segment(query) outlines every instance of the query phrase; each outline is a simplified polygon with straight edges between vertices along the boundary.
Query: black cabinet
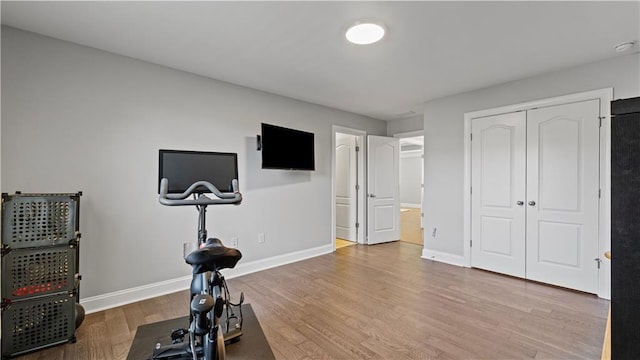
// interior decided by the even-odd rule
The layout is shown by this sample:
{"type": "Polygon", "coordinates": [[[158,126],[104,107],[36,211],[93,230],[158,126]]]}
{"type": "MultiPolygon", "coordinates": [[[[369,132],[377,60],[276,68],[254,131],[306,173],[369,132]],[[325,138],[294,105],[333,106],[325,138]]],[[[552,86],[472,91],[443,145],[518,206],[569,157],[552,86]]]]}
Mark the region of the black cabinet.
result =
{"type": "Polygon", "coordinates": [[[640,359],[640,98],[612,101],[611,148],[611,278],[612,283],[611,320],[611,350],[613,359],[640,359]]]}
{"type": "Polygon", "coordinates": [[[81,193],[71,194],[25,194],[18,193],[14,195],[2,194],[2,259],[1,264],[2,270],[2,359],[50,346],[75,341],[75,333],[78,320],[85,313],[79,304],[79,283],[80,277],[78,273],[79,257],[79,205],[81,193]]]}

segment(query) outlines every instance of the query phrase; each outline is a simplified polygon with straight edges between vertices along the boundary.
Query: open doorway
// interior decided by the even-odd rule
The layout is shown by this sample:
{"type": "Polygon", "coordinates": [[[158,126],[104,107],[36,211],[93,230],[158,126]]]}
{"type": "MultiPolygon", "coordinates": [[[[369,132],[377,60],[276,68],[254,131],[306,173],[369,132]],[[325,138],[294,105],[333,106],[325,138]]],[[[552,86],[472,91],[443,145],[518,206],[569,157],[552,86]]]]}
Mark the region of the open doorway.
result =
{"type": "Polygon", "coordinates": [[[334,126],[333,130],[332,173],[333,184],[332,189],[332,240],[335,248],[364,243],[365,207],[364,190],[364,145],[366,133],[360,130],[334,126]]]}
{"type": "Polygon", "coordinates": [[[415,136],[415,134],[409,134],[408,137],[400,137],[404,134],[399,134],[400,140],[400,191],[401,213],[401,241],[407,242],[423,246],[423,213],[422,208],[424,183],[423,182],[424,177],[423,168],[423,157],[424,139],[423,135],[415,136]]]}

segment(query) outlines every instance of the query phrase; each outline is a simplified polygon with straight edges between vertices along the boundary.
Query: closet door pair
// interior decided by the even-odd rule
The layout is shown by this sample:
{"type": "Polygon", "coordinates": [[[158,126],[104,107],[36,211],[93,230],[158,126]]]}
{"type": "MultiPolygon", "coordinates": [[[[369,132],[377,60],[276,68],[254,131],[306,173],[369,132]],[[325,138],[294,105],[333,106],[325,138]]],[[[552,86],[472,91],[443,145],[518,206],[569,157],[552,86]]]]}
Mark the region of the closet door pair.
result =
{"type": "Polygon", "coordinates": [[[474,267],[588,292],[596,293],[598,288],[598,253],[600,104],[598,99],[493,116],[472,119],[472,235],[471,262],[474,267]]]}

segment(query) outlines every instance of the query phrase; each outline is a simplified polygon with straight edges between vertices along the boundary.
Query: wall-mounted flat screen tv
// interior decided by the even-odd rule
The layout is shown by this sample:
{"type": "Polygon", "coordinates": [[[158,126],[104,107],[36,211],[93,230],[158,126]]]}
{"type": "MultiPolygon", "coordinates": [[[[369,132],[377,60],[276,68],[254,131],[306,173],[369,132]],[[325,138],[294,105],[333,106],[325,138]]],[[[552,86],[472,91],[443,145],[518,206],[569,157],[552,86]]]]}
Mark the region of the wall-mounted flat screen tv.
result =
{"type": "Polygon", "coordinates": [[[307,170],[315,170],[314,135],[313,133],[262,123],[261,128],[262,132],[261,137],[262,169],[268,169],[307,170]]]}
{"type": "MultiPolygon", "coordinates": [[[[212,152],[173,150],[167,150],[161,149],[159,152],[159,168],[158,191],[161,178],[167,178],[169,183],[169,193],[182,193],[192,184],[198,181],[205,181],[209,182],[222,192],[232,192],[232,180],[238,178],[237,153],[232,153],[212,152]]],[[[205,187],[199,187],[195,192],[204,193],[209,192],[205,187]]]]}

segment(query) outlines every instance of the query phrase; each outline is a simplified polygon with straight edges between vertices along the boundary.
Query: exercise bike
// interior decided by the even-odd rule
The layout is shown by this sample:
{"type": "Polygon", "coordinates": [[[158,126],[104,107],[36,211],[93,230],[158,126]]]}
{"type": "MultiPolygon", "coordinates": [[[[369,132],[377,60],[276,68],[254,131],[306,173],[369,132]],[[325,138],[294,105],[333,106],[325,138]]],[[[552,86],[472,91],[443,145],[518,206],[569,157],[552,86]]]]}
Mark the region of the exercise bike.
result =
{"type": "Polygon", "coordinates": [[[245,298],[241,292],[239,303],[231,303],[225,279],[220,270],[234,267],[242,256],[239,250],[225,247],[219,239],[213,238],[207,239],[206,220],[206,209],[207,205],[240,204],[242,200],[237,180],[232,181],[232,192],[221,193],[212,183],[204,181],[195,182],[182,193],[176,194],[168,194],[169,184],[168,179],[162,178],[160,185],[159,203],[168,206],[196,206],[199,214],[198,229],[198,248],[186,255],[185,260],[193,269],[190,291],[190,305],[189,328],[174,330],[171,334],[172,344],[163,346],[157,343],[151,359],[155,360],[180,359],[205,360],[225,360],[225,342],[237,341],[242,334],[242,304],[245,298]],[[204,188],[216,198],[212,198],[201,193],[204,188]],[[226,310],[226,319],[223,325],[220,320],[226,310]],[[189,341],[185,343],[184,338],[188,335],[189,341]],[[194,199],[188,199],[192,194],[194,199]],[[237,316],[234,310],[238,311],[237,316]]]}

